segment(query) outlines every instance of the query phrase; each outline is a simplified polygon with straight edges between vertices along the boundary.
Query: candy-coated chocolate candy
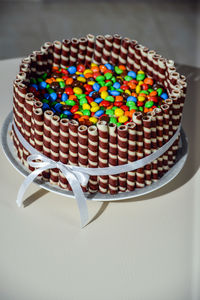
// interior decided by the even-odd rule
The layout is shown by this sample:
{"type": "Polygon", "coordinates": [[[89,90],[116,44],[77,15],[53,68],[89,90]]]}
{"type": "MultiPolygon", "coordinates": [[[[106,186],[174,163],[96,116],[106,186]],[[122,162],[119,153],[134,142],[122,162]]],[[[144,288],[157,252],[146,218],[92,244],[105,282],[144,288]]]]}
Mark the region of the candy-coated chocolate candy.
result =
{"type": "Polygon", "coordinates": [[[61,100],[65,102],[66,101],[68,100],[68,95],[65,93],[63,93],[61,97],[61,100]]]}
{"type": "Polygon", "coordinates": [[[48,110],[50,108],[49,104],[45,103],[43,103],[43,108],[42,106],[43,110],[48,110]]]}
{"type": "Polygon", "coordinates": [[[75,74],[77,70],[75,66],[71,66],[66,70],[71,74],[75,74]]]}
{"type": "Polygon", "coordinates": [[[53,102],[54,101],[57,99],[57,94],[54,92],[50,94],[50,98],[53,102]]]}
{"type": "Polygon", "coordinates": [[[93,89],[94,88],[90,85],[86,84],[87,85],[84,85],[85,90],[88,92],[94,92],[93,89]]]}
{"type": "Polygon", "coordinates": [[[90,110],[86,109],[82,111],[84,116],[90,116],[91,113],[90,110]]]}
{"type": "Polygon", "coordinates": [[[128,111],[129,109],[129,107],[125,105],[122,105],[120,108],[124,111],[128,111]]]}
{"type": "Polygon", "coordinates": [[[163,89],[162,88],[158,88],[157,91],[158,96],[161,96],[162,92],[163,94],[163,89]]]}
{"type": "Polygon", "coordinates": [[[96,77],[96,81],[100,82],[105,80],[105,77],[102,75],[100,75],[96,77]]]}
{"type": "Polygon", "coordinates": [[[89,104],[93,107],[97,106],[99,105],[95,102],[93,101],[89,104]]]}
{"type": "Polygon", "coordinates": [[[159,102],[158,101],[158,97],[156,96],[150,96],[149,99],[149,101],[153,101],[155,103],[159,102]]]}
{"type": "Polygon", "coordinates": [[[77,79],[77,81],[85,83],[86,81],[87,80],[83,77],[81,76],[78,76],[77,79]]]}
{"type": "Polygon", "coordinates": [[[100,94],[102,99],[106,99],[107,95],[108,97],[109,95],[107,91],[102,91],[101,94],[100,94]]]}
{"type": "Polygon", "coordinates": [[[73,115],[72,114],[69,110],[64,110],[63,113],[64,114],[68,117],[73,115]]]}
{"type": "Polygon", "coordinates": [[[114,68],[110,63],[106,63],[105,66],[108,70],[114,70],[114,68]]]}
{"type": "Polygon", "coordinates": [[[128,117],[123,115],[124,116],[120,116],[118,119],[118,122],[122,123],[126,123],[124,122],[128,121],[128,117]]]}
{"type": "Polygon", "coordinates": [[[136,77],[136,80],[139,81],[141,81],[145,79],[145,74],[143,73],[139,73],[139,71],[136,77]]]}
{"type": "Polygon", "coordinates": [[[62,82],[59,82],[60,88],[65,88],[66,85],[64,81],[60,81],[62,82]]]}
{"type": "Polygon", "coordinates": [[[117,122],[117,121],[116,117],[110,117],[110,122],[116,124],[117,122]]]}
{"type": "Polygon", "coordinates": [[[114,115],[114,111],[111,109],[107,109],[106,112],[107,115],[113,116],[114,115]]]}
{"type": "Polygon", "coordinates": [[[76,102],[73,100],[68,100],[65,102],[66,104],[67,105],[73,106],[76,105],[76,102]]]}
{"type": "Polygon", "coordinates": [[[147,108],[151,108],[154,104],[154,102],[152,101],[147,101],[145,104],[146,109],[147,108]]]}
{"type": "Polygon", "coordinates": [[[39,88],[41,89],[45,89],[47,85],[48,84],[44,81],[42,81],[41,83],[40,81],[39,88]]]}
{"type": "Polygon", "coordinates": [[[122,109],[118,108],[115,110],[115,116],[119,117],[123,115],[124,115],[124,111],[122,109]]]}
{"type": "Polygon", "coordinates": [[[89,120],[91,122],[95,124],[97,123],[98,119],[94,117],[90,117],[89,120]]]}
{"type": "Polygon", "coordinates": [[[132,101],[136,103],[137,102],[137,98],[133,96],[129,96],[127,99],[127,102],[132,101]]]}
{"type": "Polygon", "coordinates": [[[138,96],[138,101],[145,101],[146,98],[143,96],[138,96]]]}
{"type": "Polygon", "coordinates": [[[93,90],[98,91],[99,91],[100,87],[101,86],[97,83],[94,83],[93,86],[93,90]]]}
{"type": "Polygon", "coordinates": [[[110,106],[110,102],[108,101],[103,100],[101,103],[101,106],[107,107],[110,106]]]}
{"type": "Polygon", "coordinates": [[[137,94],[139,94],[141,90],[141,87],[138,85],[137,85],[135,90],[137,94]]]}
{"type": "Polygon", "coordinates": [[[96,98],[94,101],[99,104],[100,103],[104,100],[103,99],[99,97],[100,98],[96,98]]]}
{"type": "Polygon", "coordinates": [[[134,71],[129,71],[127,75],[130,76],[130,77],[135,79],[137,75],[134,71]]]}
{"type": "Polygon", "coordinates": [[[113,85],[114,88],[116,89],[120,88],[121,84],[120,83],[116,81],[113,85]]]}
{"type": "Polygon", "coordinates": [[[99,117],[103,115],[104,114],[104,110],[100,110],[96,111],[94,115],[95,117],[99,117]]]}
{"type": "Polygon", "coordinates": [[[114,90],[110,92],[110,95],[115,96],[119,96],[120,94],[120,92],[115,90],[114,90]]]}
{"type": "Polygon", "coordinates": [[[67,87],[65,90],[65,93],[68,95],[73,95],[73,89],[71,87],[67,87]]]}
{"type": "Polygon", "coordinates": [[[164,100],[168,99],[168,94],[167,93],[163,93],[159,96],[164,100]]]}
{"type": "Polygon", "coordinates": [[[81,88],[77,87],[74,87],[73,90],[74,94],[78,94],[79,95],[83,93],[81,92],[83,92],[81,88]]]}
{"type": "Polygon", "coordinates": [[[90,110],[91,107],[90,106],[88,103],[84,103],[82,106],[83,110],[88,109],[90,110]]]}
{"type": "Polygon", "coordinates": [[[77,71],[83,73],[85,70],[85,66],[83,64],[79,64],[77,67],[77,71]]]}
{"type": "Polygon", "coordinates": [[[120,107],[124,104],[122,103],[124,102],[116,101],[114,103],[115,106],[120,107]]]}
{"type": "Polygon", "coordinates": [[[108,96],[104,99],[107,101],[114,102],[115,100],[113,96],[108,96]]]}
{"type": "Polygon", "coordinates": [[[99,106],[98,105],[96,106],[91,107],[91,110],[90,108],[91,112],[97,112],[99,110],[99,106]]]}
{"type": "Polygon", "coordinates": [[[78,105],[74,105],[70,111],[72,112],[70,113],[74,113],[78,111],[79,107],[78,105]]]}
{"type": "Polygon", "coordinates": [[[111,74],[113,73],[108,72],[104,74],[105,79],[107,80],[111,79],[113,75],[111,74]]]}
{"type": "Polygon", "coordinates": [[[123,69],[122,71],[118,66],[115,66],[114,69],[117,75],[118,74],[122,74],[123,73],[123,69]]]}
{"type": "Polygon", "coordinates": [[[127,75],[127,76],[124,77],[125,80],[128,81],[132,80],[132,77],[127,75]]]}
{"type": "Polygon", "coordinates": [[[80,99],[80,103],[79,101],[80,105],[82,105],[85,103],[88,103],[87,99],[85,98],[80,99]]]}

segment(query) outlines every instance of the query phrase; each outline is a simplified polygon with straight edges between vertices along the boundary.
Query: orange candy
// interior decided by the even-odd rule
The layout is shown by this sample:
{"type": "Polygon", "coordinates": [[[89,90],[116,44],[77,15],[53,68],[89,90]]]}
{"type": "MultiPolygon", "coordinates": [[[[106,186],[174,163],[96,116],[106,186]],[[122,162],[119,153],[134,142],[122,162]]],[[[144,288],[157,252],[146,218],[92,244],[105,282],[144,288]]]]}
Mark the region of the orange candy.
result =
{"type": "Polygon", "coordinates": [[[65,81],[66,85],[71,85],[73,82],[73,78],[69,78],[65,81]]]}
{"type": "Polygon", "coordinates": [[[123,97],[119,95],[120,96],[116,96],[115,98],[115,101],[123,101],[123,97]]]}
{"type": "Polygon", "coordinates": [[[59,68],[55,66],[51,68],[53,69],[51,70],[55,71],[60,69],[59,68]]]}
{"type": "Polygon", "coordinates": [[[151,96],[157,96],[157,91],[153,91],[148,95],[151,96]]]}
{"type": "Polygon", "coordinates": [[[100,88],[99,90],[100,94],[102,91],[107,91],[108,87],[107,89],[107,86],[104,86],[100,88]]]}
{"type": "Polygon", "coordinates": [[[136,112],[136,110],[135,109],[131,109],[129,113],[129,116],[132,118],[134,112],[136,112]]]}
{"type": "Polygon", "coordinates": [[[99,68],[102,73],[104,73],[107,69],[104,65],[100,65],[99,68]]]}
{"type": "Polygon", "coordinates": [[[99,67],[97,66],[93,66],[92,68],[91,66],[91,70],[94,72],[92,73],[99,72],[99,67]]]}
{"type": "Polygon", "coordinates": [[[119,69],[124,70],[122,71],[126,70],[126,67],[124,65],[119,65],[119,69]]]}
{"type": "Polygon", "coordinates": [[[154,82],[152,78],[147,77],[147,78],[144,79],[144,83],[149,85],[153,85],[154,82]]]}
{"type": "Polygon", "coordinates": [[[131,95],[137,98],[138,95],[137,95],[134,91],[131,95]]]}
{"type": "Polygon", "coordinates": [[[69,95],[69,98],[67,99],[72,100],[76,100],[78,98],[74,95],[69,95]]]}
{"type": "Polygon", "coordinates": [[[49,84],[50,84],[54,81],[53,80],[49,78],[50,79],[46,79],[46,83],[49,84]]]}
{"type": "Polygon", "coordinates": [[[136,88],[136,84],[132,82],[128,82],[128,84],[127,84],[130,88],[131,89],[135,89],[136,88]]]}

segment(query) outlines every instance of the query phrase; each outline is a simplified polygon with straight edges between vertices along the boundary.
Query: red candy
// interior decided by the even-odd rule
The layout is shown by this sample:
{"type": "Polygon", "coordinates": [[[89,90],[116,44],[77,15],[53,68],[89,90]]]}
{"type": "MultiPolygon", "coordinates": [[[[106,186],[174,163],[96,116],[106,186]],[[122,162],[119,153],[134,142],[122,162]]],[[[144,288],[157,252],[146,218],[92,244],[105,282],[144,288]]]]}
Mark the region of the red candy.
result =
{"type": "Polygon", "coordinates": [[[150,96],[149,99],[149,101],[153,101],[155,103],[159,102],[158,101],[158,97],[154,96],[150,96]]]}
{"type": "Polygon", "coordinates": [[[91,85],[87,84],[84,85],[84,86],[87,92],[89,92],[89,93],[93,91],[93,87],[91,85]]]}
{"type": "Polygon", "coordinates": [[[78,105],[74,105],[70,111],[72,112],[70,113],[74,113],[79,110],[79,106],[78,105]]]}
{"type": "Polygon", "coordinates": [[[144,102],[142,101],[137,101],[137,106],[141,106],[140,107],[144,106],[144,102]]]}
{"type": "Polygon", "coordinates": [[[103,100],[100,105],[106,107],[110,106],[110,102],[108,101],[103,100]]]}
{"type": "Polygon", "coordinates": [[[122,105],[120,108],[125,111],[128,111],[129,109],[129,107],[125,105],[122,105]]]}
{"type": "Polygon", "coordinates": [[[114,106],[121,107],[123,104],[123,102],[117,101],[115,101],[114,104],[114,106]]]}
{"type": "Polygon", "coordinates": [[[74,93],[72,88],[70,87],[69,87],[65,89],[65,93],[68,95],[73,95],[74,93]]]}
{"type": "Polygon", "coordinates": [[[81,64],[77,66],[77,71],[80,72],[84,72],[85,68],[85,66],[81,64]]]}

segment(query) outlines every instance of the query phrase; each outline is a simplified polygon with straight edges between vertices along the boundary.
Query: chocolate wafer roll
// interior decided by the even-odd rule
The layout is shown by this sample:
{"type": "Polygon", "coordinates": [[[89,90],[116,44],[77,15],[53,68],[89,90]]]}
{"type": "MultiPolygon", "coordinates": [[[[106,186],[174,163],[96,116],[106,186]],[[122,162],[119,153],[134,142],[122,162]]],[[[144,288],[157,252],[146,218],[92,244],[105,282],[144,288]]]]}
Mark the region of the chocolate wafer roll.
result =
{"type": "Polygon", "coordinates": [[[15,99],[17,104],[15,108],[16,110],[16,118],[17,122],[16,125],[17,125],[19,130],[21,131],[21,129],[23,122],[23,115],[25,103],[25,98],[27,91],[27,86],[24,84],[20,82],[16,82],[15,84],[16,88],[15,93],[15,99]]]}
{"type": "MultiPolygon", "coordinates": [[[[88,165],[88,127],[84,125],[82,125],[78,127],[78,165],[81,167],[87,167],[88,165]]],[[[87,187],[83,186],[82,187],[83,191],[85,192],[87,191],[87,187]]]]}
{"type": "Polygon", "coordinates": [[[61,53],[62,43],[59,41],[54,41],[53,44],[53,67],[59,67],[60,65],[61,53]]]}
{"type": "MultiPolygon", "coordinates": [[[[98,131],[96,126],[94,125],[93,125],[88,128],[88,165],[90,168],[94,168],[98,167],[98,131]]],[[[89,181],[89,191],[90,193],[94,193],[98,191],[98,185],[97,176],[90,176],[89,181]]]]}
{"type": "MultiPolygon", "coordinates": [[[[50,137],[51,135],[50,152],[50,158],[55,161],[59,161],[59,144],[60,134],[59,136],[60,128],[60,117],[56,115],[52,115],[50,123],[51,131],[50,137]]],[[[50,170],[50,183],[54,185],[58,184],[59,178],[59,169],[55,168],[50,170]]]]}
{"type": "Polygon", "coordinates": [[[124,38],[121,43],[121,45],[119,55],[119,64],[127,65],[126,64],[127,60],[128,48],[130,43],[130,39],[128,38],[124,38]]]}
{"type": "MultiPolygon", "coordinates": [[[[149,116],[144,116],[143,119],[143,123],[144,141],[144,155],[145,157],[151,154],[151,117],[149,116]]],[[[146,164],[144,168],[145,178],[145,185],[149,185],[152,183],[151,176],[151,164],[146,164]]]]}
{"type": "Polygon", "coordinates": [[[45,73],[49,71],[48,68],[48,60],[47,62],[48,56],[48,47],[47,49],[44,45],[41,47],[41,51],[43,54],[43,73],[45,73]]]}
{"type": "Polygon", "coordinates": [[[108,63],[110,59],[111,49],[112,51],[113,40],[113,36],[111,35],[107,35],[109,34],[105,35],[105,43],[103,49],[102,58],[101,62],[104,64],[108,63]]]}
{"type": "Polygon", "coordinates": [[[111,63],[114,65],[118,64],[118,61],[120,50],[122,37],[117,34],[114,34],[113,39],[113,43],[112,50],[110,58],[111,63]]]}
{"type": "Polygon", "coordinates": [[[75,38],[72,38],[71,41],[70,50],[69,61],[69,65],[74,65],[76,62],[78,53],[79,45],[79,40],[75,38]]]}
{"type": "Polygon", "coordinates": [[[36,54],[34,51],[30,56],[31,63],[30,64],[31,73],[30,74],[31,77],[35,77],[36,75],[36,54]]]}
{"type": "Polygon", "coordinates": [[[127,69],[130,70],[134,70],[135,72],[134,67],[135,51],[135,48],[137,44],[137,41],[136,40],[132,40],[129,45],[128,49],[127,58],[127,69]]]}
{"type": "MultiPolygon", "coordinates": [[[[181,108],[180,104],[181,96],[179,89],[178,88],[173,90],[172,89],[172,94],[171,98],[173,103],[172,104],[173,115],[172,116],[172,128],[174,134],[178,128],[179,124],[180,124],[181,116],[181,108]]],[[[177,154],[179,139],[180,135],[180,133],[178,137],[172,146],[173,156],[173,162],[175,161],[176,155],[177,154]]]]}
{"type": "Polygon", "coordinates": [[[46,47],[47,51],[47,71],[45,72],[50,72],[52,68],[53,64],[53,44],[49,42],[47,42],[43,45],[46,47]]]}
{"type": "Polygon", "coordinates": [[[140,70],[141,68],[140,66],[142,57],[141,56],[141,52],[142,46],[139,44],[138,43],[135,47],[135,52],[134,65],[134,69],[136,72],[140,70]]]}
{"type": "MultiPolygon", "coordinates": [[[[107,167],[108,165],[108,127],[106,121],[98,121],[97,124],[99,139],[99,162],[98,166],[101,168],[107,167]]],[[[99,192],[103,193],[107,193],[108,189],[108,176],[106,175],[102,176],[98,176],[99,186],[99,192]]]]}
{"type": "Polygon", "coordinates": [[[69,121],[69,158],[68,158],[70,166],[71,165],[78,165],[78,128],[79,124],[78,121],[72,119],[72,120],[69,121]]]}
{"type": "MultiPolygon", "coordinates": [[[[125,164],[127,163],[128,153],[128,128],[126,125],[122,125],[117,128],[118,146],[118,165],[121,165],[125,164]]],[[[127,185],[126,176],[127,178],[127,173],[120,173],[118,178],[119,182],[119,191],[124,192],[126,191],[127,185]]],[[[122,170],[123,170],[123,166],[122,166],[122,170]]]]}
{"type": "MultiPolygon", "coordinates": [[[[151,116],[151,149],[152,153],[156,151],[157,149],[157,131],[156,116],[154,111],[150,111],[152,112],[148,112],[147,115],[151,116]]],[[[157,181],[158,179],[158,161],[156,158],[151,164],[151,173],[152,181],[157,181]]]]}
{"type": "Polygon", "coordinates": [[[90,34],[88,34],[87,37],[87,41],[88,41],[87,45],[86,52],[85,62],[86,66],[90,66],[92,59],[94,51],[95,38],[94,35],[90,34]]]}
{"type": "Polygon", "coordinates": [[[140,69],[144,71],[145,72],[146,72],[147,66],[147,54],[149,50],[148,48],[141,45],[140,50],[141,60],[140,65],[140,69]]]}
{"type": "MultiPolygon", "coordinates": [[[[69,147],[69,125],[68,127],[69,120],[65,118],[64,118],[60,120],[60,132],[59,151],[59,159],[62,163],[66,164],[68,163],[69,147]]],[[[66,178],[62,173],[60,170],[59,175],[59,186],[64,189],[68,189],[68,182],[66,178]]]]}
{"type": "Polygon", "coordinates": [[[160,81],[159,80],[159,65],[158,67],[159,59],[162,57],[156,53],[156,55],[155,53],[152,57],[152,61],[153,65],[152,64],[153,71],[152,69],[153,75],[153,77],[156,82],[160,81]]]}
{"type": "MultiPolygon", "coordinates": [[[[159,108],[156,108],[154,109],[156,117],[157,130],[156,128],[157,140],[157,147],[159,148],[163,146],[163,113],[161,109],[159,108]]],[[[163,158],[161,155],[158,159],[158,176],[161,177],[162,177],[163,173],[163,158]]]]}
{"type": "MultiPolygon", "coordinates": [[[[161,108],[163,112],[163,144],[165,144],[169,139],[169,110],[170,108],[168,104],[163,104],[162,103],[161,108]]],[[[163,171],[166,172],[169,170],[168,162],[168,158],[167,151],[166,151],[163,156],[163,171]]]]}
{"type": "MultiPolygon", "coordinates": [[[[25,97],[25,101],[23,117],[23,126],[24,138],[29,142],[30,142],[32,146],[35,143],[31,143],[32,141],[30,141],[31,131],[31,127],[33,131],[34,129],[32,125],[33,105],[34,107],[34,95],[31,93],[27,93],[25,97]]],[[[34,132],[33,134],[33,139],[34,141],[34,132]]]]}
{"type": "Polygon", "coordinates": [[[94,63],[99,64],[101,64],[102,54],[105,41],[105,40],[104,36],[100,35],[96,36],[96,41],[95,46],[94,55],[93,59],[94,63]]]}
{"type": "MultiPolygon", "coordinates": [[[[43,154],[46,156],[50,158],[51,140],[51,119],[53,115],[53,112],[50,110],[46,110],[44,113],[44,122],[43,139],[43,154]]],[[[50,178],[50,174],[49,170],[47,170],[42,173],[43,177],[44,180],[48,180],[50,178]]]]}
{"type": "Polygon", "coordinates": [[[79,45],[78,58],[77,63],[79,64],[83,64],[85,63],[85,59],[87,46],[87,38],[85,37],[81,37],[79,40],[79,45]]]}
{"type": "Polygon", "coordinates": [[[61,58],[61,68],[65,68],[67,67],[69,63],[69,59],[70,49],[71,41],[68,39],[64,39],[62,43],[61,58]]]}
{"type": "Polygon", "coordinates": [[[185,99],[186,95],[187,87],[186,77],[182,75],[181,74],[181,79],[178,80],[178,83],[181,87],[181,91],[180,106],[180,117],[181,119],[182,115],[185,99]]]}
{"type": "Polygon", "coordinates": [[[36,65],[37,75],[39,76],[43,74],[44,72],[44,65],[43,67],[44,61],[44,53],[41,51],[37,51],[36,56],[36,65]]]}
{"type": "Polygon", "coordinates": [[[43,110],[40,108],[33,108],[33,112],[34,126],[34,135],[35,149],[41,152],[43,151],[43,135],[44,117],[43,110]]]}
{"type": "MultiPolygon", "coordinates": [[[[173,129],[172,118],[173,112],[172,107],[173,101],[170,99],[166,99],[165,102],[168,106],[169,104],[169,140],[173,135],[173,129]]],[[[169,169],[173,164],[173,154],[172,147],[170,147],[167,152],[168,162],[169,169]]]]}
{"type": "MultiPolygon", "coordinates": [[[[134,162],[137,159],[136,154],[136,124],[132,122],[131,122],[127,124],[128,130],[128,163],[134,162]]],[[[127,172],[127,190],[132,191],[135,189],[135,171],[131,171],[127,172]]]]}
{"type": "Polygon", "coordinates": [[[148,76],[153,77],[153,70],[154,72],[153,66],[154,68],[153,61],[153,56],[157,53],[153,50],[149,50],[147,54],[147,72],[148,76]]]}
{"type": "MultiPolygon", "coordinates": [[[[137,159],[139,159],[143,158],[144,154],[143,153],[143,130],[142,117],[142,113],[140,112],[135,112],[133,115],[133,121],[136,125],[136,133],[137,141],[136,146],[137,144],[137,149],[136,156],[137,154],[137,159]]],[[[136,186],[137,188],[141,188],[145,186],[145,180],[144,167],[143,167],[136,170],[136,186]]]]}
{"type": "MultiPolygon", "coordinates": [[[[108,124],[109,136],[109,166],[116,166],[118,162],[118,156],[117,158],[118,153],[117,144],[117,128],[116,124],[112,123],[110,123],[108,124]]],[[[116,194],[118,191],[118,175],[109,175],[109,193],[112,194],[116,194]]]]}
{"type": "Polygon", "coordinates": [[[158,60],[158,81],[162,83],[164,86],[164,83],[166,76],[165,77],[166,69],[166,59],[165,59],[161,57],[158,60]]]}

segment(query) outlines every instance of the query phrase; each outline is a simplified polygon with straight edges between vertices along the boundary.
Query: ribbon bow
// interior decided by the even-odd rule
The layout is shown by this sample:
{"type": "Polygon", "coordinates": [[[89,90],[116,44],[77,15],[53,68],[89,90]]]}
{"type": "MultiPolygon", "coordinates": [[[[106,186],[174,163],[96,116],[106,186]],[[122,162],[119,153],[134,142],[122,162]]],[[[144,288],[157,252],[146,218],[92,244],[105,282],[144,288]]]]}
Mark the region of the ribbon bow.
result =
{"type": "Polygon", "coordinates": [[[58,168],[61,171],[68,181],[71,187],[77,202],[79,208],[81,221],[81,226],[84,227],[88,221],[88,211],[85,197],[80,185],[85,186],[87,185],[90,176],[86,173],[77,171],[74,166],[66,165],[60,162],[56,162],[41,154],[34,154],[28,156],[27,161],[30,166],[36,168],[38,168],[28,175],[21,186],[18,192],[17,201],[18,206],[21,207],[23,200],[23,196],[25,192],[28,187],[39,174],[48,169],[58,168]]]}

